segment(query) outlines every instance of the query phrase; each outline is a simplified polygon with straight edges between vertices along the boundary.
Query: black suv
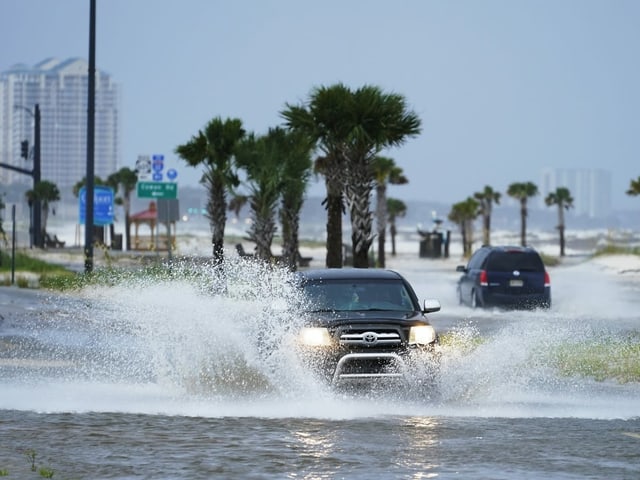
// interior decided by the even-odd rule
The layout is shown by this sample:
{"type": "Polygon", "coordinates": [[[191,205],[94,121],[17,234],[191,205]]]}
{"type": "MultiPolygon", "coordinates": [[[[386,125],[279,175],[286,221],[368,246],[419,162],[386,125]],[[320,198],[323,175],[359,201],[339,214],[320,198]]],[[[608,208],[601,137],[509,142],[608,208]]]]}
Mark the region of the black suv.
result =
{"type": "Polygon", "coordinates": [[[538,252],[530,247],[508,246],[483,246],[474,253],[466,266],[458,266],[456,270],[462,273],[457,285],[459,302],[474,307],[499,307],[524,309],[549,308],[551,304],[550,277],[538,252]]]}
{"type": "Polygon", "coordinates": [[[440,303],[436,300],[425,300],[421,307],[412,286],[398,273],[390,270],[345,268],[347,269],[317,269],[298,272],[299,285],[303,294],[303,309],[304,327],[300,330],[299,344],[300,350],[306,361],[314,367],[333,385],[356,382],[405,378],[411,371],[415,362],[420,362],[433,353],[433,348],[437,341],[436,332],[426,319],[425,314],[440,311],[440,303]]]}

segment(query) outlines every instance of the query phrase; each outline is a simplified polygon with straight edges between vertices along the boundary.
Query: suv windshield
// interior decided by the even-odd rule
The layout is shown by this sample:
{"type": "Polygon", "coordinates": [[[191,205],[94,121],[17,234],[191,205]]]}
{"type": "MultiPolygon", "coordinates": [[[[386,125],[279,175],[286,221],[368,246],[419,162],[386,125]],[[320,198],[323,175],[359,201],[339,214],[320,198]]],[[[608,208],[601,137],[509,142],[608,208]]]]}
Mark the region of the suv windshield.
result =
{"type": "Polygon", "coordinates": [[[544,271],[544,266],[540,257],[534,253],[513,251],[515,252],[493,252],[489,257],[486,266],[486,270],[492,271],[511,272],[515,270],[524,271],[544,271]]]}
{"type": "Polygon", "coordinates": [[[310,311],[352,311],[375,310],[409,311],[416,310],[409,293],[401,281],[382,281],[352,280],[339,280],[311,282],[304,284],[304,292],[308,303],[306,309],[310,311]]]}

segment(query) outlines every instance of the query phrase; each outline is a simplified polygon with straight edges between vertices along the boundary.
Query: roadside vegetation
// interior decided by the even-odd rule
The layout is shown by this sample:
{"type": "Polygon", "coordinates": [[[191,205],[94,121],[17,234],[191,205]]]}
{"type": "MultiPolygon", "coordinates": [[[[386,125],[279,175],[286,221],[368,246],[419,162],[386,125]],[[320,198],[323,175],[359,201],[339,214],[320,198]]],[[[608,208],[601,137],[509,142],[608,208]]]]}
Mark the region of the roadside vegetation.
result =
{"type": "Polygon", "coordinates": [[[614,255],[636,255],[640,256],[640,247],[626,247],[610,244],[596,250],[593,255],[595,257],[599,256],[614,255]]]}
{"type": "Polygon", "coordinates": [[[560,373],[566,376],[579,376],[592,378],[598,381],[615,380],[621,383],[640,382],[640,339],[637,335],[628,339],[610,339],[600,343],[586,342],[580,342],[573,344],[567,344],[557,350],[552,356],[553,363],[560,373]]]}
{"type": "MultiPolygon", "coordinates": [[[[13,269],[15,283],[18,287],[25,288],[32,288],[43,287],[47,280],[51,278],[73,278],[76,274],[59,265],[50,263],[39,259],[34,258],[25,253],[16,252],[13,269]]],[[[0,285],[5,286],[11,285],[12,260],[10,255],[4,251],[0,251],[0,285]]]]}
{"type": "MultiPolygon", "coordinates": [[[[625,338],[610,338],[599,340],[580,341],[565,343],[558,346],[549,347],[547,353],[543,352],[543,362],[549,365],[561,375],[567,377],[580,377],[589,378],[599,381],[615,381],[622,384],[633,382],[640,382],[640,337],[637,333],[625,338]]],[[[487,344],[488,339],[474,332],[464,331],[453,331],[440,336],[439,342],[444,351],[455,351],[457,355],[466,356],[473,355],[477,349],[487,344]]]]}

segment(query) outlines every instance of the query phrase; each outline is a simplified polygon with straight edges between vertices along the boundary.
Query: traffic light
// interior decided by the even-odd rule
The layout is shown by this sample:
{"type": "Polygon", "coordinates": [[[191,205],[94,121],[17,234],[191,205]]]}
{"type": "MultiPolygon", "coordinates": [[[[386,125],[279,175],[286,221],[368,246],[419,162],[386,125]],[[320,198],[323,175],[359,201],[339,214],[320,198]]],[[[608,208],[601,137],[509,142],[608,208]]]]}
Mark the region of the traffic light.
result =
{"type": "Polygon", "coordinates": [[[29,144],[28,140],[24,140],[22,141],[21,142],[21,157],[25,158],[23,159],[28,159],[29,155],[29,144]]]}

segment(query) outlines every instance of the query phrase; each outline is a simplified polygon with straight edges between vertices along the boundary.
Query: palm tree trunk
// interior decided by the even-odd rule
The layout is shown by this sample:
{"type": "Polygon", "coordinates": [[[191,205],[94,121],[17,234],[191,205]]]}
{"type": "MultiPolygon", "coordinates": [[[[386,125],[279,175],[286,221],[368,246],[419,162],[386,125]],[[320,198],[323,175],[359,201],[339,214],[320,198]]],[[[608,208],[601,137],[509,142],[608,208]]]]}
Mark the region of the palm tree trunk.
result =
{"type": "Polygon", "coordinates": [[[287,266],[292,271],[297,270],[298,256],[298,225],[296,221],[297,212],[292,211],[292,208],[285,205],[283,205],[280,215],[282,230],[282,240],[283,238],[282,253],[283,259],[287,266]]]}
{"type": "Polygon", "coordinates": [[[130,212],[131,205],[130,198],[130,194],[125,191],[124,199],[123,204],[125,215],[125,237],[126,249],[129,250],[131,249],[131,244],[130,225],[131,227],[130,212]]]}
{"type": "Polygon", "coordinates": [[[565,237],[564,232],[565,234],[564,210],[564,206],[563,202],[559,202],[558,205],[559,212],[558,210],[559,222],[558,227],[560,239],[560,256],[563,257],[565,256],[565,237]]]}
{"type": "Polygon", "coordinates": [[[462,240],[463,252],[463,257],[467,258],[469,256],[468,247],[467,237],[466,224],[467,222],[464,220],[460,222],[460,228],[462,240]]]}
{"type": "Polygon", "coordinates": [[[487,200],[486,210],[483,217],[483,243],[486,245],[490,245],[491,220],[491,206],[487,200]]]}
{"type": "Polygon", "coordinates": [[[381,268],[385,268],[385,240],[387,212],[386,205],[386,185],[380,183],[376,188],[376,218],[377,224],[378,246],[378,253],[377,266],[381,268]]]}
{"type": "Polygon", "coordinates": [[[392,251],[391,252],[392,256],[396,256],[396,228],[395,223],[391,223],[390,228],[391,243],[392,247],[392,251]]]}
{"type": "Polygon", "coordinates": [[[466,243],[465,252],[465,256],[471,256],[473,249],[473,219],[469,219],[465,221],[465,225],[464,234],[466,243]]]}
{"type": "Polygon", "coordinates": [[[210,174],[205,176],[210,185],[208,189],[209,195],[207,206],[207,212],[212,232],[212,252],[214,264],[221,265],[224,261],[224,234],[226,222],[226,196],[222,181],[210,174]]]}
{"type": "Polygon", "coordinates": [[[521,246],[526,246],[526,227],[527,209],[526,198],[522,198],[524,199],[521,199],[521,246]]]}
{"type": "Polygon", "coordinates": [[[326,203],[327,217],[326,231],[327,235],[326,248],[327,248],[326,263],[327,268],[342,268],[343,264],[342,247],[343,242],[342,227],[342,216],[344,211],[343,196],[343,187],[344,181],[341,170],[336,169],[332,169],[326,172],[325,177],[325,182],[327,193],[326,203]]]}
{"type": "Polygon", "coordinates": [[[359,268],[369,268],[369,263],[368,253],[372,242],[372,215],[369,209],[372,185],[368,178],[363,179],[358,177],[363,169],[354,168],[350,175],[350,180],[346,186],[346,194],[351,220],[354,267],[359,268]]]}

